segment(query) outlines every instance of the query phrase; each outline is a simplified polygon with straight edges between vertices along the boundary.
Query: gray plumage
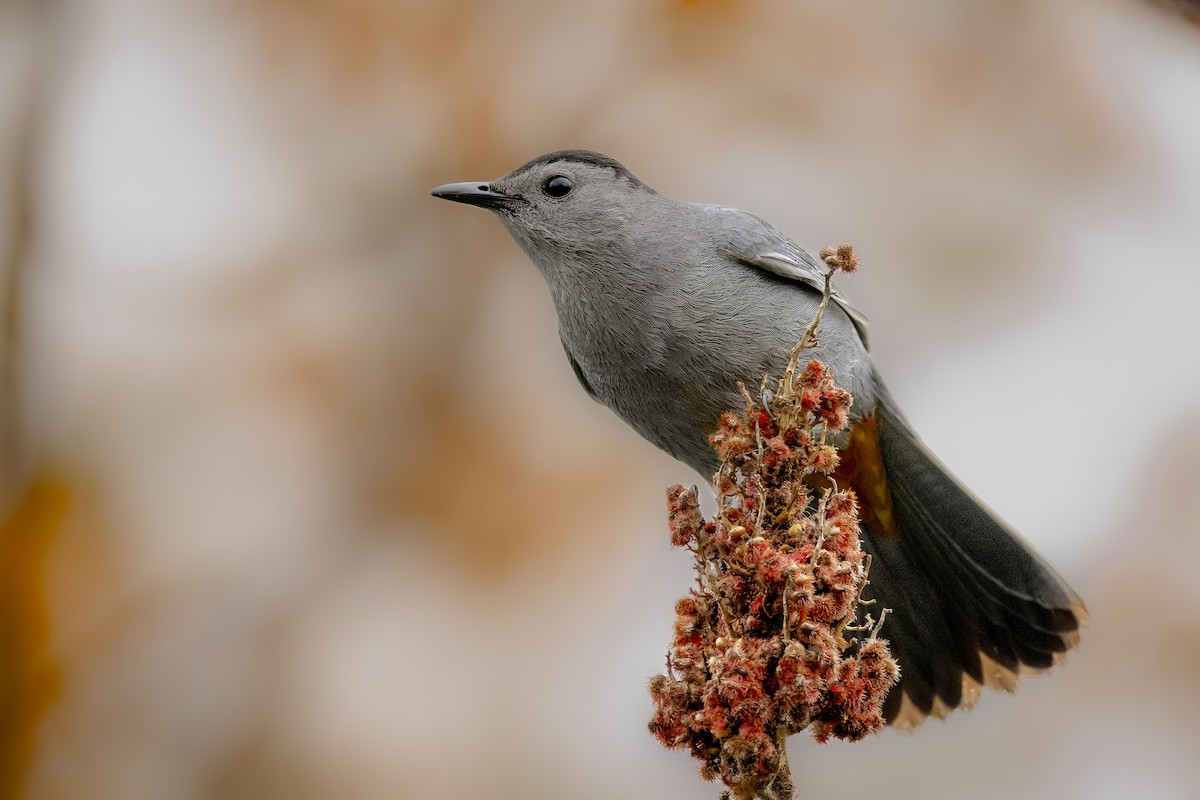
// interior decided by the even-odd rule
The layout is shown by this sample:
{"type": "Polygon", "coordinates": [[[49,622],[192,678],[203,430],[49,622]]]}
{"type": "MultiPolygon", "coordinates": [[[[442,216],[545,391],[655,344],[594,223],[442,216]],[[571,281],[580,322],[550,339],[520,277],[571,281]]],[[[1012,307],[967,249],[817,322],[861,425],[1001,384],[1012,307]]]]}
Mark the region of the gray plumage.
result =
{"type": "MultiPolygon", "coordinates": [[[[557,311],[562,345],[583,388],[656,446],[708,476],[718,465],[707,439],[722,411],[743,407],[737,382],[756,387],[763,376],[778,376],[820,301],[823,271],[805,251],[763,220],[737,209],[678,202],[652,190],[611,157],[585,151],[561,151],[536,158],[492,183],[447,184],[433,195],[492,209],[544,276],[557,311]]],[[[922,445],[893,402],[868,355],[866,319],[837,293],[822,319],[816,356],[853,395],[852,421],[877,416],[879,447],[893,498],[899,535],[888,535],[864,525],[864,547],[875,556],[871,587],[883,606],[894,609],[886,624],[903,676],[884,709],[889,721],[907,726],[973,702],[981,685],[1012,689],[1020,672],[1047,668],[1074,644],[1087,613],[1078,597],[1036,552],[957,482],[922,445]]]]}

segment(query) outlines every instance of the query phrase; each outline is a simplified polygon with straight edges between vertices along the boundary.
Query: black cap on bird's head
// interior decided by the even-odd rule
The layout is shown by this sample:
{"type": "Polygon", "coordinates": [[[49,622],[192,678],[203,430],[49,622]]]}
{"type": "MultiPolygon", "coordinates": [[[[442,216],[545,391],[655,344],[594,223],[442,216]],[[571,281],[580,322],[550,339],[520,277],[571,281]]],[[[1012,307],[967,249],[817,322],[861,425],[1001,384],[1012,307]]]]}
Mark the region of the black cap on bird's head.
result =
{"type": "Polygon", "coordinates": [[[548,153],[534,158],[512,171],[501,180],[511,179],[520,175],[536,173],[544,167],[556,165],[570,166],[572,165],[611,170],[613,178],[628,181],[631,185],[649,191],[647,187],[622,164],[612,157],[593,151],[577,149],[569,149],[548,153]]]}

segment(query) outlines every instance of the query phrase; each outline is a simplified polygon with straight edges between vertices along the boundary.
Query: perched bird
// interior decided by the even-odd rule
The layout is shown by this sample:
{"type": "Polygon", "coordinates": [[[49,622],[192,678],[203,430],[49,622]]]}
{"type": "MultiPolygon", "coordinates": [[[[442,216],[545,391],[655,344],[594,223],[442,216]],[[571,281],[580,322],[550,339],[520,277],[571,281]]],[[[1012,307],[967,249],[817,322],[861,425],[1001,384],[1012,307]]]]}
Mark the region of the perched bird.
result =
{"type": "MultiPolygon", "coordinates": [[[[825,270],[810,255],[765,221],[735,208],[677,202],[651,189],[613,158],[581,149],[543,154],[490,183],[454,183],[433,189],[433,196],[493,210],[544,276],[556,308],[562,345],[579,382],[592,397],[614,411],[648,441],[707,476],[719,467],[708,439],[722,412],[744,406],[738,383],[757,387],[764,376],[780,376],[793,348],[821,301],[825,270]]],[[[1050,668],[1076,643],[1088,615],[1080,598],[1033,548],[958,482],[923,444],[899,410],[868,355],[867,320],[835,291],[823,318],[813,356],[825,362],[854,400],[837,482],[855,489],[861,508],[863,548],[873,556],[868,594],[891,611],[884,632],[901,667],[901,680],[889,696],[883,712],[890,724],[906,728],[976,702],[982,687],[1013,690],[1020,674],[1050,668]]]]}

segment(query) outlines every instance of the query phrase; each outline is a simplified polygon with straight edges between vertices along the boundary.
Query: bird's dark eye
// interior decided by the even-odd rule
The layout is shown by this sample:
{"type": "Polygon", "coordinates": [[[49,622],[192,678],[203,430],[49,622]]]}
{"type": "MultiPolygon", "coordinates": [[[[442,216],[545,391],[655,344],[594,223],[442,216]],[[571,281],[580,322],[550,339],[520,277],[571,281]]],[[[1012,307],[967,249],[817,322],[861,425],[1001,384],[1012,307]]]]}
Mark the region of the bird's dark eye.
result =
{"type": "Polygon", "coordinates": [[[568,194],[573,188],[573,184],[571,180],[564,176],[559,175],[551,177],[544,183],[542,188],[544,193],[553,198],[561,198],[568,194]]]}

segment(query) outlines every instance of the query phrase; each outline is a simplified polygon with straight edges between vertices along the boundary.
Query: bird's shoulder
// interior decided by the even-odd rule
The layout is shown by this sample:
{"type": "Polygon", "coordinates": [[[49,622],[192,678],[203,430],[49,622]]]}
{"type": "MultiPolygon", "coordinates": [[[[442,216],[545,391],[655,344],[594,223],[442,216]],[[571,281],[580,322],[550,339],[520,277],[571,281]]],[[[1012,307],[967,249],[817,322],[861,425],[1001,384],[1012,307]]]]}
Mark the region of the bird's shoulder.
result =
{"type": "Polygon", "coordinates": [[[822,280],[823,271],[816,260],[787,236],[762,218],[740,209],[717,205],[697,205],[696,210],[706,221],[715,246],[738,260],[756,260],[765,255],[773,255],[794,265],[792,270],[805,273],[805,277],[822,280]]]}
{"type": "MultiPolygon", "coordinates": [[[[766,221],[748,212],[727,206],[694,204],[695,211],[704,221],[713,245],[719,253],[734,262],[770,273],[805,285],[819,292],[823,291],[827,268],[783,233],[766,221]]],[[[868,320],[865,314],[851,305],[835,287],[832,299],[843,308],[854,324],[864,344],[868,343],[868,320]]]]}

